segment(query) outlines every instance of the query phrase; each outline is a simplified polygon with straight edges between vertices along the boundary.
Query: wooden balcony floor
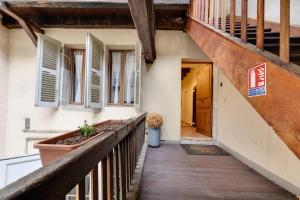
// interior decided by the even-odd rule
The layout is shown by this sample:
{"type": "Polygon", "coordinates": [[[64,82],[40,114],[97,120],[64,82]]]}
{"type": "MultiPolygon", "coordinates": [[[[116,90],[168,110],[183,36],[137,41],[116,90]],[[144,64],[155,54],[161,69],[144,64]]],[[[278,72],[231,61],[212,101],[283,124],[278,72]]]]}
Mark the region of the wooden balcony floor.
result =
{"type": "Polygon", "coordinates": [[[254,200],[262,199],[279,200],[296,199],[296,197],[251,169],[232,156],[211,156],[187,155],[180,145],[163,144],[159,149],[148,148],[142,179],[142,186],[140,200],[207,200],[218,199],[239,200],[243,199],[254,200]]]}

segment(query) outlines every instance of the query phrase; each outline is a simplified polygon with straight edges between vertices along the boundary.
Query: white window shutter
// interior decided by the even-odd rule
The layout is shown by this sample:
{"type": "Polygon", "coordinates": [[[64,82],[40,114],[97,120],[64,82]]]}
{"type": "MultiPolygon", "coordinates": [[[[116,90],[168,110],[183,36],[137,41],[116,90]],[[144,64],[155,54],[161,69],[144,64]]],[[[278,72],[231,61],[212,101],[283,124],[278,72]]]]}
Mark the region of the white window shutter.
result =
{"type": "Polygon", "coordinates": [[[104,56],[103,43],[91,34],[89,33],[87,34],[86,43],[86,91],[85,106],[88,108],[101,108],[103,104],[103,60],[104,56]]]}
{"type": "Polygon", "coordinates": [[[35,102],[36,106],[54,107],[58,107],[59,103],[59,90],[60,74],[61,46],[61,42],[58,41],[43,35],[39,34],[38,36],[37,53],[37,74],[36,89],[35,102]]]}
{"type": "Polygon", "coordinates": [[[141,51],[141,46],[139,42],[136,44],[135,51],[135,79],[134,96],[134,106],[136,109],[140,109],[141,101],[141,58],[142,60],[141,51]]]}

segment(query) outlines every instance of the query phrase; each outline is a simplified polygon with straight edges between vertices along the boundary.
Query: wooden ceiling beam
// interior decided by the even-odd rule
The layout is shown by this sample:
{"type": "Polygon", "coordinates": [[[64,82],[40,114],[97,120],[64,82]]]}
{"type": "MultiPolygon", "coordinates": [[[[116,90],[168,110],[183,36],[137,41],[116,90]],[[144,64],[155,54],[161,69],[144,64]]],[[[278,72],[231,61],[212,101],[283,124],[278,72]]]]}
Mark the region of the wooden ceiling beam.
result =
{"type": "Polygon", "coordinates": [[[154,6],[153,0],[128,0],[128,2],[131,13],[135,26],[137,30],[138,34],[142,47],[142,53],[145,58],[147,64],[148,63],[152,63],[156,57],[155,42],[154,36],[155,34],[155,21],[154,6]]]}
{"type": "Polygon", "coordinates": [[[29,37],[31,39],[35,46],[37,46],[37,36],[34,31],[35,30],[40,33],[43,33],[44,35],[44,31],[36,24],[29,21],[24,18],[23,18],[17,14],[8,7],[7,6],[5,2],[1,1],[0,2],[0,10],[3,12],[16,20],[24,30],[29,37]]]}

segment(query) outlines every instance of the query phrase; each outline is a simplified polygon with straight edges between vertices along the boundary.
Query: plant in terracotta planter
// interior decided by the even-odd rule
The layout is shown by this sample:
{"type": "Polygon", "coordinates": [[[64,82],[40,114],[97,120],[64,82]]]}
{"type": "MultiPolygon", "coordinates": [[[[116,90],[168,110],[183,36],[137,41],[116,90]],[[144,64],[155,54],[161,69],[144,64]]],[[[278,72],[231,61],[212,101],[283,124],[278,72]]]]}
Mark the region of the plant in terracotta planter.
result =
{"type": "Polygon", "coordinates": [[[161,128],[163,125],[163,121],[164,123],[163,117],[158,113],[149,113],[146,118],[146,122],[148,129],[148,146],[153,147],[159,147],[160,145],[160,136],[161,128]]]}
{"type": "Polygon", "coordinates": [[[125,120],[108,120],[103,122],[92,125],[89,125],[86,120],[83,125],[77,128],[80,128],[74,131],[63,134],[34,144],[34,148],[39,149],[41,160],[43,165],[47,165],[50,162],[59,158],[65,154],[81,146],[95,138],[121,125],[124,125],[128,122],[125,120]]]}
{"type": "Polygon", "coordinates": [[[88,124],[86,120],[85,119],[84,124],[85,125],[81,126],[78,127],[80,131],[81,135],[86,136],[91,136],[89,135],[93,134],[94,130],[94,127],[89,125],[88,124]]]}

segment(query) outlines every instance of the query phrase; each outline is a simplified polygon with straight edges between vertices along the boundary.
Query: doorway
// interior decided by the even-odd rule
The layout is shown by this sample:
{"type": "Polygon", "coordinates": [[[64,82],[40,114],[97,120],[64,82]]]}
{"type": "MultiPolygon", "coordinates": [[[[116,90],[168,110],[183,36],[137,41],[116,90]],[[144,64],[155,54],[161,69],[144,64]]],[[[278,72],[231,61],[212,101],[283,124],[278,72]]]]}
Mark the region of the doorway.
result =
{"type": "Polygon", "coordinates": [[[212,93],[212,69],[212,63],[194,62],[182,62],[181,75],[181,137],[183,139],[203,140],[207,140],[212,139],[212,93]]]}

